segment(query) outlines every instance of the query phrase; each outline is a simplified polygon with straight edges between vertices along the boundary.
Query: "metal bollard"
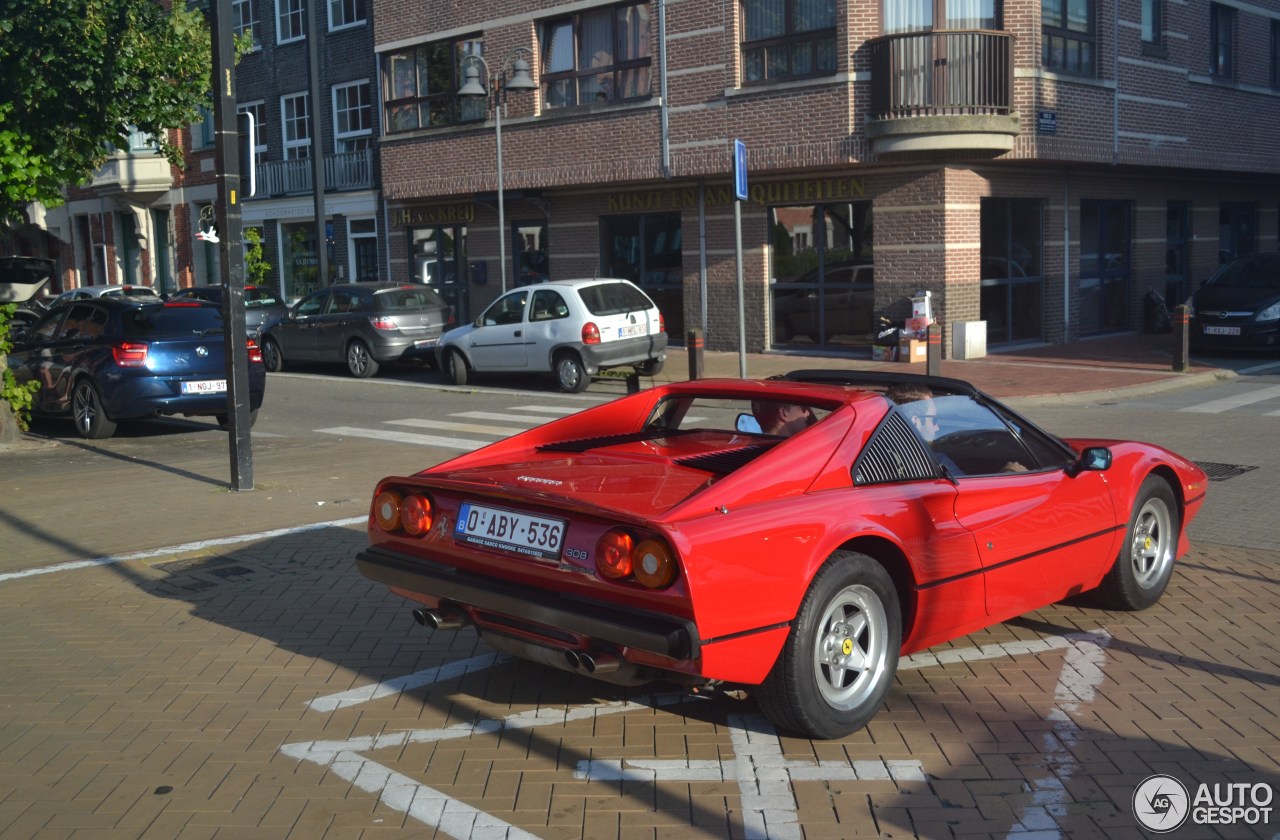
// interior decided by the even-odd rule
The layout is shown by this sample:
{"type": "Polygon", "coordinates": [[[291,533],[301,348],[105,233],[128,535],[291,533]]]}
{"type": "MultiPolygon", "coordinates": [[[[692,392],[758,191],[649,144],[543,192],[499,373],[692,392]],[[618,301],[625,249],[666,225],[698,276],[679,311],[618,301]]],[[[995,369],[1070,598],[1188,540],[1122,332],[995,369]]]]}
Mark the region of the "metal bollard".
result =
{"type": "Polygon", "coordinates": [[[927,326],[926,367],[926,374],[932,376],[941,376],[942,326],[935,323],[927,326]]]}
{"type": "Polygon", "coordinates": [[[632,373],[626,376],[626,391],[627,395],[639,393],[640,389],[640,377],[638,373],[632,373]]]}
{"type": "Polygon", "coordinates": [[[1184,305],[1175,306],[1172,316],[1173,342],[1173,357],[1172,368],[1174,372],[1186,372],[1190,369],[1189,358],[1189,334],[1190,314],[1188,306],[1184,305]]]}
{"type": "Polygon", "coordinates": [[[702,330],[694,327],[687,332],[686,344],[688,357],[688,377],[690,381],[702,378],[704,370],[704,346],[702,330]]]}

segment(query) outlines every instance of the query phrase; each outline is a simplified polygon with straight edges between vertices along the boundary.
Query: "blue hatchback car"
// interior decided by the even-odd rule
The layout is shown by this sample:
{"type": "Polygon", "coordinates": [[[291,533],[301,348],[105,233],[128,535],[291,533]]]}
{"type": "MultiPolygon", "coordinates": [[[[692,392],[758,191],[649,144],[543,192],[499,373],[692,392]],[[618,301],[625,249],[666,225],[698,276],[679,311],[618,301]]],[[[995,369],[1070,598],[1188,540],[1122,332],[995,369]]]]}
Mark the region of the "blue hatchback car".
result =
{"type": "MultiPolygon", "coordinates": [[[[18,339],[7,360],[19,383],[35,381],[41,384],[34,397],[33,414],[44,416],[70,416],[80,437],[94,439],[111,437],[119,421],[161,415],[213,416],[224,428],[228,423],[227,375],[223,318],[218,305],[195,301],[140,303],[128,299],[104,297],[66,302],[53,308],[18,339]]],[[[248,378],[251,419],[255,419],[264,397],[266,374],[257,342],[250,337],[248,378]]]]}

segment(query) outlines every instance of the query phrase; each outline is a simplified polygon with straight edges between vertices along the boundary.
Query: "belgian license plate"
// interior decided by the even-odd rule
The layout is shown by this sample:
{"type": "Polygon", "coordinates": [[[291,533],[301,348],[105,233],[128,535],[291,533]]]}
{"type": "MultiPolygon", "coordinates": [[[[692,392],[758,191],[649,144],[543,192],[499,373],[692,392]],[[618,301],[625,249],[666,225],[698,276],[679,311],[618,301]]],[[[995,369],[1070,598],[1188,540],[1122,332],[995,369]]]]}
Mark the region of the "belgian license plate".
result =
{"type": "Polygon", "coordinates": [[[1206,325],[1204,328],[1204,334],[1209,335],[1236,336],[1242,335],[1240,326],[1214,326],[1206,325]]]}
{"type": "Polygon", "coordinates": [[[618,337],[622,338],[647,335],[647,324],[633,324],[619,327],[618,332],[618,337]]]}
{"type": "Polygon", "coordinates": [[[559,559],[566,521],[469,503],[465,503],[461,506],[454,532],[455,540],[479,546],[531,557],[546,559],[559,559]]]}
{"type": "Polygon", "coordinates": [[[181,393],[186,394],[223,393],[227,391],[226,379],[220,379],[217,380],[185,381],[181,383],[181,393]]]}
{"type": "Polygon", "coordinates": [[[414,345],[415,349],[434,348],[438,343],[438,338],[434,338],[430,339],[414,340],[414,345]]]}

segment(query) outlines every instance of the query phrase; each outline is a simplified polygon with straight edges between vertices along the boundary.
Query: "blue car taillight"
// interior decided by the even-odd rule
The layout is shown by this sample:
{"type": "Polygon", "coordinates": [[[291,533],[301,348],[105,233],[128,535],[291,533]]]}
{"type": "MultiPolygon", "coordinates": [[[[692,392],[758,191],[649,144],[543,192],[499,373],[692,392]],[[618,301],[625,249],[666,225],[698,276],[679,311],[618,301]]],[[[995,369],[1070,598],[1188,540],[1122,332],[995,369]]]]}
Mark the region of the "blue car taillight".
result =
{"type": "Polygon", "coordinates": [[[132,368],[145,367],[149,348],[147,343],[125,341],[113,345],[111,349],[113,358],[116,364],[121,367],[132,368]]]}

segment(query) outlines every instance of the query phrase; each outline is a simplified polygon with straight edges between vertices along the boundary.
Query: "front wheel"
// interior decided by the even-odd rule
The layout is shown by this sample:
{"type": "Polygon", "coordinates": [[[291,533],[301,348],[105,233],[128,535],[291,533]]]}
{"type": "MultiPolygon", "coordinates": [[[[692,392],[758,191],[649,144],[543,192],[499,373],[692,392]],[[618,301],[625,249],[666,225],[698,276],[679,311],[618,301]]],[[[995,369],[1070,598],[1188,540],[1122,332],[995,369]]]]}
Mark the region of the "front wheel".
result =
{"type": "Polygon", "coordinates": [[[108,417],[102,405],[102,401],[98,390],[89,378],[81,378],[75,383],[72,396],[72,414],[76,429],[80,437],[87,439],[104,439],[112,437],[118,425],[108,417]]]}
{"type": "Polygon", "coordinates": [[[458,386],[466,386],[468,379],[468,370],[466,362],[460,352],[451,349],[446,352],[444,365],[446,374],[453,383],[458,386]]]}
{"type": "Polygon", "coordinates": [[[1151,606],[1161,597],[1171,579],[1180,531],[1179,510],[1172,490],[1167,482],[1156,476],[1149,476],[1143,483],[1137,495],[1125,538],[1119,556],[1097,591],[1103,606],[1113,609],[1140,610],[1151,606]]]}
{"type": "Polygon", "coordinates": [[[369,346],[363,341],[359,339],[354,339],[347,345],[346,358],[348,369],[351,375],[357,378],[369,378],[376,374],[379,369],[379,364],[372,356],[369,346]]]}
{"type": "Polygon", "coordinates": [[[264,365],[267,371],[272,372],[281,372],[284,368],[284,361],[282,352],[278,342],[274,339],[269,337],[264,337],[261,341],[261,349],[264,365]]]}
{"type": "Polygon", "coordinates": [[[839,550],[822,566],[810,586],[780,656],[757,694],[761,710],[780,728],[811,737],[825,739],[843,737],[866,725],[879,709],[896,673],[902,638],[901,610],[895,587],[887,571],[870,556],[839,550]]]}
{"type": "Polygon", "coordinates": [[[590,379],[580,359],[575,353],[565,352],[555,358],[555,371],[558,384],[561,390],[570,393],[579,393],[586,390],[590,383],[590,379]]]}

